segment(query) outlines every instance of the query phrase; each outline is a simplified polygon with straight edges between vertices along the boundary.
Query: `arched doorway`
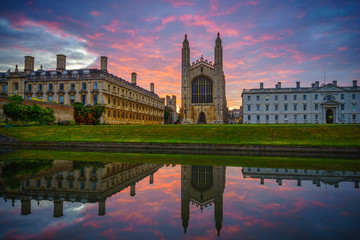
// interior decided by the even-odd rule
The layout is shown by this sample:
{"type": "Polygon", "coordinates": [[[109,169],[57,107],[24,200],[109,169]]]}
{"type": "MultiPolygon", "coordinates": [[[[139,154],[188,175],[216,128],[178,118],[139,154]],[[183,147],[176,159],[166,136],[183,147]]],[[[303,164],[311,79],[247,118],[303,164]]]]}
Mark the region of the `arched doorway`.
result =
{"type": "Polygon", "coordinates": [[[326,123],[328,124],[332,124],[333,122],[333,110],[331,109],[327,109],[326,112],[326,123]]]}
{"type": "Polygon", "coordinates": [[[198,123],[201,124],[206,124],[206,120],[205,115],[202,111],[199,116],[199,120],[198,123]]]}

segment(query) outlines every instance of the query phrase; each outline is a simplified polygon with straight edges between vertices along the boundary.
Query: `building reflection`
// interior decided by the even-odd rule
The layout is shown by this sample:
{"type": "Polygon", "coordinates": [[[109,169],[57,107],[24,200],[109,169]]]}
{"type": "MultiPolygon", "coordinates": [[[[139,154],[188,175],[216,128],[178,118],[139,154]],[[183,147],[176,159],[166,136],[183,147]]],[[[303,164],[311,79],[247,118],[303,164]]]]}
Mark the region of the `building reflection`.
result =
{"type": "Polygon", "coordinates": [[[185,234],[189,224],[190,214],[190,203],[198,208],[202,211],[204,207],[212,206],[214,203],[214,210],[215,226],[219,235],[222,227],[223,215],[223,195],[225,187],[225,178],[226,166],[193,166],[187,165],[185,166],[181,166],[181,214],[182,224],[185,234]]]}
{"type": "MultiPolygon", "coordinates": [[[[103,216],[106,212],[106,199],[130,186],[130,196],[134,197],[136,193],[135,189],[136,183],[149,176],[149,184],[154,184],[154,175],[163,165],[159,164],[121,163],[98,163],[63,161],[57,160],[52,163],[51,168],[40,172],[34,175],[28,175],[16,176],[21,185],[16,188],[6,187],[6,181],[0,176],[0,191],[1,197],[6,201],[11,199],[13,206],[16,200],[21,200],[21,214],[26,215],[31,214],[31,200],[38,201],[38,205],[42,201],[52,201],[54,206],[53,213],[53,217],[59,217],[63,216],[63,202],[98,203],[98,215],[103,216]]],[[[4,166],[3,162],[0,166],[0,170],[4,170],[4,166]]]]}
{"type": "Polygon", "coordinates": [[[332,185],[336,188],[338,188],[341,182],[353,182],[355,188],[359,188],[360,172],[340,171],[321,170],[299,169],[289,169],[267,168],[243,167],[242,171],[244,178],[256,178],[260,179],[260,184],[264,184],[265,179],[275,179],[279,186],[283,185],[282,184],[283,180],[292,180],[297,181],[297,186],[301,186],[303,181],[312,181],[312,183],[320,188],[321,184],[332,185]]]}

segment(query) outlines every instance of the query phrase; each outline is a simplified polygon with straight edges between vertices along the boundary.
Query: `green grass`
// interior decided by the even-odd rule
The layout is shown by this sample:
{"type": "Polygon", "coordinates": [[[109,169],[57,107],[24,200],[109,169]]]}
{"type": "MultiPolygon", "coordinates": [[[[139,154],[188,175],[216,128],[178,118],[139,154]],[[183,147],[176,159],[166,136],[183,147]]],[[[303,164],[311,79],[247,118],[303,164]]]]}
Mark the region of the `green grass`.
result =
{"type": "Polygon", "coordinates": [[[110,142],[140,142],[163,143],[190,143],[223,144],[256,145],[281,145],[304,146],[360,146],[360,124],[332,125],[320,125],[306,124],[304,125],[99,125],[95,126],[87,125],[61,126],[43,126],[0,128],[0,132],[7,135],[23,141],[67,141],[110,142]]]}
{"type": "Polygon", "coordinates": [[[86,152],[64,151],[23,150],[0,156],[0,161],[8,162],[22,160],[20,161],[35,160],[61,160],[93,162],[100,162],[104,163],[117,162],[144,163],[169,164],[194,165],[223,166],[253,167],[272,168],[307,169],[331,170],[336,171],[360,171],[360,161],[348,159],[333,159],[311,158],[268,157],[246,156],[203,155],[181,155],[159,154],[118,153],[100,152],[86,152]]]}

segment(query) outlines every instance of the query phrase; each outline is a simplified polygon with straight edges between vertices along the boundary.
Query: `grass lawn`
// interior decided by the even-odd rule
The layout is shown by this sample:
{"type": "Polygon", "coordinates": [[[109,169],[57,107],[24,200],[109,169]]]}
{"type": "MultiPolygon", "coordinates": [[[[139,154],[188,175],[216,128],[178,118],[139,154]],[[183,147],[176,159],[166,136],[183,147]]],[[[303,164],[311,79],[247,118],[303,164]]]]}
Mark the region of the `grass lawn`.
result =
{"type": "Polygon", "coordinates": [[[0,132],[7,135],[23,141],[78,141],[101,142],[141,142],[164,143],[200,143],[223,144],[258,145],[282,145],[315,146],[360,146],[360,124],[332,125],[298,124],[300,125],[93,125],[50,126],[16,127],[0,128],[0,132]]]}
{"type": "Polygon", "coordinates": [[[239,156],[207,155],[181,155],[159,154],[120,153],[98,152],[85,152],[63,151],[24,150],[23,150],[0,156],[0,161],[8,162],[15,161],[38,160],[62,160],[77,161],[93,163],[100,162],[105,163],[117,162],[144,163],[167,164],[196,165],[221,166],[257,167],[268,168],[310,169],[315,169],[339,171],[360,171],[360,164],[359,160],[343,159],[302,158],[276,157],[239,156]]]}

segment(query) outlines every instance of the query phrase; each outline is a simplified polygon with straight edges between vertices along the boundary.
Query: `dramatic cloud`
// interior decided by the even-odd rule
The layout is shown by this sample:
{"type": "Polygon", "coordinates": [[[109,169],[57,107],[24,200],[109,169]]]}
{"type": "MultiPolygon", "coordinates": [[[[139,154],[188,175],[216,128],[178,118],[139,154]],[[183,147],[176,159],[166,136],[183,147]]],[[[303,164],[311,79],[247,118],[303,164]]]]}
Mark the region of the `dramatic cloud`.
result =
{"type": "Polygon", "coordinates": [[[355,1],[322,1],[236,0],[223,1],[215,0],[163,0],[151,1],[141,0],[121,2],[106,0],[100,4],[94,0],[84,2],[63,1],[61,9],[55,1],[40,2],[36,1],[15,1],[5,0],[0,3],[0,53],[0,71],[6,71],[14,68],[16,64],[23,68],[23,55],[35,56],[37,67],[54,68],[55,54],[62,53],[67,55],[68,68],[99,67],[99,56],[104,55],[109,56],[109,72],[125,79],[130,79],[130,73],[134,71],[139,75],[139,85],[148,88],[150,82],[154,82],[156,86],[155,91],[162,97],[168,94],[177,96],[180,106],[181,50],[184,34],[188,34],[191,51],[191,62],[196,61],[201,55],[213,62],[213,48],[217,32],[221,33],[224,49],[224,71],[227,82],[227,98],[229,107],[239,107],[241,103],[241,92],[243,88],[255,88],[263,81],[267,87],[273,87],[279,80],[287,87],[294,86],[296,81],[301,81],[303,86],[310,86],[315,81],[324,79],[321,73],[325,65],[327,69],[327,82],[337,78],[339,85],[350,85],[352,79],[359,79],[360,47],[360,23],[358,13],[360,9],[360,3],[355,1]]]}

